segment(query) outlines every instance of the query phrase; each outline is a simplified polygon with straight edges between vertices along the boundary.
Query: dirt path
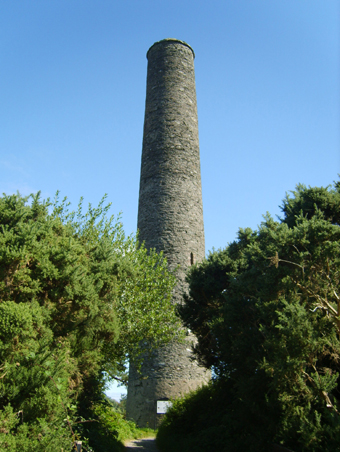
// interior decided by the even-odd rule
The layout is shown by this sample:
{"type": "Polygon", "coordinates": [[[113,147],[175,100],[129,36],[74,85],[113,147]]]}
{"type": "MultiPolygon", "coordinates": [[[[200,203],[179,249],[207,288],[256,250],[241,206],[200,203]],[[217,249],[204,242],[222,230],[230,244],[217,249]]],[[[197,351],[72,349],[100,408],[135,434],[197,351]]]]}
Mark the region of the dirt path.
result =
{"type": "Polygon", "coordinates": [[[126,452],[159,452],[156,446],[156,443],[155,438],[144,438],[140,439],[128,441],[125,445],[126,447],[126,452]]]}

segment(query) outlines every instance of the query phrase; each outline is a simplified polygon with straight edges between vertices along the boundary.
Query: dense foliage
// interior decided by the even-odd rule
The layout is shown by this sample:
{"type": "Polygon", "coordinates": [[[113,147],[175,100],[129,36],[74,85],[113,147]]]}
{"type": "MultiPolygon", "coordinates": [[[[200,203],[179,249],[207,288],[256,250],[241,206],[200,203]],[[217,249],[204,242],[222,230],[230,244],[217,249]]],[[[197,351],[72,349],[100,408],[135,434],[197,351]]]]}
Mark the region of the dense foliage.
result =
{"type": "Polygon", "coordinates": [[[180,398],[174,401],[172,407],[165,416],[157,432],[157,444],[162,452],[186,452],[190,451],[201,452],[231,451],[235,450],[234,438],[230,434],[230,429],[226,427],[232,421],[233,414],[230,410],[226,409],[230,401],[230,393],[225,383],[215,381],[180,398]]]}
{"type": "MultiPolygon", "coordinates": [[[[113,411],[103,400],[103,388],[108,377],[123,377],[128,356],[138,362],[139,344],[142,339],[149,345],[157,346],[171,339],[177,329],[177,321],[170,300],[175,279],[168,273],[166,261],[163,257],[138,245],[135,238],[125,236],[120,222],[107,217],[109,206],[104,206],[104,198],[97,208],[90,207],[84,214],[81,202],[76,212],[69,212],[66,201],[41,201],[39,195],[27,197],[15,195],[0,197],[0,449],[6,451],[69,451],[73,441],[82,434],[88,437],[91,445],[91,436],[98,435],[102,419],[113,411]]],[[[94,450],[108,450],[103,447],[94,450]]]]}
{"type": "Polygon", "coordinates": [[[282,205],[283,219],[275,222],[268,214],[258,230],[240,229],[237,240],[222,250],[213,252],[201,265],[191,268],[189,275],[190,293],[181,312],[184,322],[198,337],[196,353],[201,363],[215,372],[216,385],[175,405],[161,428],[160,437],[167,449],[166,438],[179,432],[178,425],[185,423],[194,402],[203,401],[193,412],[198,422],[191,422],[183,436],[191,447],[181,449],[206,452],[210,450],[247,451],[263,451],[271,444],[280,444],[294,451],[340,451],[340,394],[339,390],[340,354],[340,183],[331,188],[308,188],[299,184],[292,197],[287,196],[282,205]],[[214,448],[201,447],[205,434],[214,440],[214,448]],[[202,415],[206,422],[206,430],[199,420],[202,415]],[[217,436],[222,440],[219,446],[215,445],[217,436]],[[198,444],[192,443],[195,437],[201,438],[198,444]],[[218,419],[213,426],[208,419],[218,419]],[[224,400],[222,407],[218,400],[224,400]]]}

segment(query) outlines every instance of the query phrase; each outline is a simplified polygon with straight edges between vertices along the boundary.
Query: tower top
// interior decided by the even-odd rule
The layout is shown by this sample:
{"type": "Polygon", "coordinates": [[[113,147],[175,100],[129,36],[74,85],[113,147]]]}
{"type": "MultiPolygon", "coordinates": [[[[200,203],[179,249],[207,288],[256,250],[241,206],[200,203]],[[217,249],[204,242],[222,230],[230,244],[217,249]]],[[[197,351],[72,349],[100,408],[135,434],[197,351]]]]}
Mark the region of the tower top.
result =
{"type": "Polygon", "coordinates": [[[171,38],[168,38],[161,40],[154,43],[149,49],[146,56],[148,60],[149,53],[152,48],[158,45],[168,43],[178,43],[183,45],[187,47],[192,51],[193,57],[194,58],[195,58],[195,54],[194,51],[190,45],[183,41],[177,39],[171,38]]]}

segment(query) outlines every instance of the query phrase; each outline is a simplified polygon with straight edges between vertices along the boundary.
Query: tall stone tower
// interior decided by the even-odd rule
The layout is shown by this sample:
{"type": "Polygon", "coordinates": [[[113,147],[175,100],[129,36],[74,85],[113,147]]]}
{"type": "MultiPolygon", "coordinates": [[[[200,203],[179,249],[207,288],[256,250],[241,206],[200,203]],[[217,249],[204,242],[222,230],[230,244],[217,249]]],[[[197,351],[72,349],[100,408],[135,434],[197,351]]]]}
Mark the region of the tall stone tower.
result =
{"type": "MultiPolygon", "coordinates": [[[[194,69],[194,53],[191,47],[184,42],[173,39],[165,39],[152,45],[147,54],[148,63],[146,100],[139,200],[138,220],[139,238],[145,242],[147,248],[154,248],[158,251],[163,250],[171,270],[179,266],[176,274],[178,282],[173,295],[173,303],[181,302],[183,291],[187,289],[185,281],[187,267],[204,259],[205,251],[200,166],[197,111],[194,69]]],[[[127,403],[127,415],[141,426],[157,427],[160,415],[156,411],[157,401],[175,398],[201,385],[209,380],[210,374],[192,359],[191,347],[194,337],[189,333],[185,344],[174,342],[155,351],[152,358],[144,362],[140,375],[132,365],[130,368],[127,403]]]]}

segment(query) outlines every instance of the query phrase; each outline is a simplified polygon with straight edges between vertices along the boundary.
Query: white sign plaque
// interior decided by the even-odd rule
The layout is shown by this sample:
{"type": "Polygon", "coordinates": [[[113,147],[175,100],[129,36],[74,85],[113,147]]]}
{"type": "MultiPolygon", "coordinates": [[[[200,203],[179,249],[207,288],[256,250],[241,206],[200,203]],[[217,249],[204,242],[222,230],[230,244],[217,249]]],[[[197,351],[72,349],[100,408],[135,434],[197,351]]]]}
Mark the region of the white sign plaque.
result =
{"type": "Polygon", "coordinates": [[[165,414],[169,407],[170,408],[172,406],[172,402],[170,401],[157,401],[157,414],[165,414]]]}

